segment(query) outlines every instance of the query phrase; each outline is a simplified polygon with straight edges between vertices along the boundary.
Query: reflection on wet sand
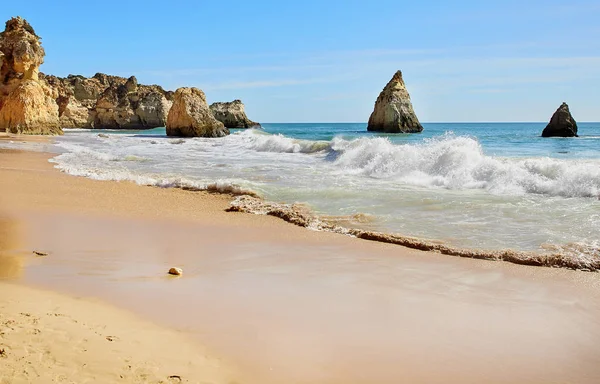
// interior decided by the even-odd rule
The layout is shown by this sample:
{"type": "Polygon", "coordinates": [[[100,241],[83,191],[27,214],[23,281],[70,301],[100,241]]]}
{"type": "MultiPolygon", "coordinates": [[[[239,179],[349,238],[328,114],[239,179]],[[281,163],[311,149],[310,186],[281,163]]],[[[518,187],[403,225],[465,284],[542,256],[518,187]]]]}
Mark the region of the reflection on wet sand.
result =
{"type": "Polygon", "coordinates": [[[16,278],[21,276],[22,270],[22,257],[18,252],[18,246],[20,243],[21,233],[19,223],[4,214],[0,213],[0,279],[16,278]]]}

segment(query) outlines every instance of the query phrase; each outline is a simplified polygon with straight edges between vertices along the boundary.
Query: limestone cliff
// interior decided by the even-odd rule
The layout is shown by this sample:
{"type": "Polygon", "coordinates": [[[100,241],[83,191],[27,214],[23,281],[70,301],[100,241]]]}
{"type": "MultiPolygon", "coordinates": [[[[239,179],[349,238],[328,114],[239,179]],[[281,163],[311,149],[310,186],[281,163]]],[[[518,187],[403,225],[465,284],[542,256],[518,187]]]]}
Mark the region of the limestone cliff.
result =
{"type": "Polygon", "coordinates": [[[20,17],[15,17],[7,21],[4,32],[0,33],[0,128],[12,133],[37,134],[61,134],[58,113],[58,107],[55,102],[53,91],[43,82],[39,81],[39,67],[43,62],[45,54],[41,41],[29,23],[20,17]]]}
{"type": "Polygon", "coordinates": [[[210,109],[216,119],[224,124],[225,128],[247,128],[260,127],[260,124],[252,121],[248,118],[245,112],[245,107],[241,100],[235,100],[231,102],[216,102],[210,105],[210,109]]]}
{"type": "Polygon", "coordinates": [[[41,76],[57,94],[56,102],[59,107],[60,124],[66,128],[128,129],[144,129],[165,126],[168,112],[172,104],[173,92],[167,91],[156,85],[140,85],[135,77],[126,78],[98,73],[89,79],[82,76],[70,75],[66,78],[61,78],[54,76],[41,76]]]}
{"type": "Polygon", "coordinates": [[[178,88],[175,93],[173,104],[168,114],[166,129],[167,136],[202,137],[221,137],[229,134],[229,130],[219,121],[215,119],[208,106],[204,92],[196,88],[178,88]]]}
{"type": "Polygon", "coordinates": [[[561,106],[557,109],[551,118],[550,122],[542,132],[542,137],[577,137],[578,126],[575,120],[571,114],[567,104],[563,102],[561,106]]]}
{"type": "Polygon", "coordinates": [[[421,132],[423,128],[414,112],[410,97],[404,82],[401,71],[397,71],[380,94],[376,101],[374,110],[369,119],[367,131],[376,131],[388,133],[414,133],[421,132]]]}

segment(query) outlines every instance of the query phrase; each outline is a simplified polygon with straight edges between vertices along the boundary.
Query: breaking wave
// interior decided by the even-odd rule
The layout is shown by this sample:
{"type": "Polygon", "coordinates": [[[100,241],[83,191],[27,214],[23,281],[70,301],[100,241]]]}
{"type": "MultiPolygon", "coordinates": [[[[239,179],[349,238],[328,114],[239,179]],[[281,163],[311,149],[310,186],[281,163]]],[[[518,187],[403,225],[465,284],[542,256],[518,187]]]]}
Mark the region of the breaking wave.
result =
{"type": "Polygon", "coordinates": [[[362,138],[349,141],[337,138],[332,141],[332,149],[335,153],[334,164],[340,171],[381,179],[388,179],[412,185],[424,187],[439,187],[449,189],[482,189],[495,194],[522,194],[526,193],[565,197],[600,197],[600,162],[596,160],[570,160],[546,158],[528,158],[524,159],[502,158],[485,155],[479,141],[469,137],[446,135],[436,139],[431,139],[419,144],[393,144],[386,138],[362,138]]]}
{"type": "Polygon", "coordinates": [[[304,153],[308,154],[331,150],[331,142],[323,141],[302,140],[287,137],[280,134],[270,134],[257,130],[249,130],[236,135],[229,136],[229,140],[240,140],[241,144],[244,148],[261,152],[292,153],[304,153]]]}

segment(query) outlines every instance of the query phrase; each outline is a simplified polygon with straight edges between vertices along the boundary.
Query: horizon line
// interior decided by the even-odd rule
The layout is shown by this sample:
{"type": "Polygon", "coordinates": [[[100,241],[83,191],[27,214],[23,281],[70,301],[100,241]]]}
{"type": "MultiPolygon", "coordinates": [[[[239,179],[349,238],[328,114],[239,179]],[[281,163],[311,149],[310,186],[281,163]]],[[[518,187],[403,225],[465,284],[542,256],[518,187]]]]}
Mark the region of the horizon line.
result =
{"type": "MultiPolygon", "coordinates": [[[[427,122],[421,122],[421,124],[549,124],[545,121],[429,121],[427,122]]],[[[308,121],[306,122],[262,122],[259,124],[368,124],[368,122],[351,122],[338,121],[334,122],[330,121],[308,121]]],[[[599,124],[600,121],[579,121],[578,124],[599,124]]]]}

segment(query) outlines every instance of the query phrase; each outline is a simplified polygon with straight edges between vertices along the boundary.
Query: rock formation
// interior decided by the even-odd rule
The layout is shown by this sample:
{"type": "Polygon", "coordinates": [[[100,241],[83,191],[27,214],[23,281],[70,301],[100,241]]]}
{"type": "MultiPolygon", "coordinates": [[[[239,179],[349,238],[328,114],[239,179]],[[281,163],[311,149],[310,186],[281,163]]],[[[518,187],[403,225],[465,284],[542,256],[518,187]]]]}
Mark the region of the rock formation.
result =
{"type": "Polygon", "coordinates": [[[413,133],[420,132],[424,129],[419,122],[413,109],[409,94],[404,83],[401,71],[397,71],[380,94],[376,101],[374,110],[369,119],[367,131],[376,131],[388,133],[413,133]]]}
{"type": "Polygon", "coordinates": [[[210,105],[210,109],[216,119],[224,124],[226,128],[247,128],[260,127],[260,124],[252,121],[246,116],[244,104],[239,100],[235,100],[231,102],[216,102],[210,105]]]}
{"type": "Polygon", "coordinates": [[[577,137],[577,124],[570,112],[568,105],[563,102],[561,106],[556,111],[551,118],[550,122],[542,132],[542,137],[552,137],[556,136],[561,137],[577,137]]]}
{"type": "Polygon", "coordinates": [[[168,112],[172,104],[173,92],[163,90],[159,85],[140,85],[135,77],[126,78],[98,73],[91,78],[86,78],[82,76],[70,75],[66,78],[42,75],[43,80],[48,83],[50,87],[56,90],[60,121],[61,126],[67,128],[127,129],[145,129],[165,126],[168,112]]]}
{"type": "Polygon", "coordinates": [[[38,36],[29,23],[20,17],[7,20],[4,32],[0,33],[0,128],[12,133],[39,134],[61,134],[58,112],[58,107],[54,99],[54,92],[44,83],[39,80],[39,67],[43,62],[45,53],[38,36]]]}
{"type": "Polygon", "coordinates": [[[215,119],[208,106],[204,92],[196,88],[178,88],[175,93],[173,104],[168,114],[166,129],[167,136],[202,137],[221,137],[229,134],[229,130],[219,121],[215,119]]]}

